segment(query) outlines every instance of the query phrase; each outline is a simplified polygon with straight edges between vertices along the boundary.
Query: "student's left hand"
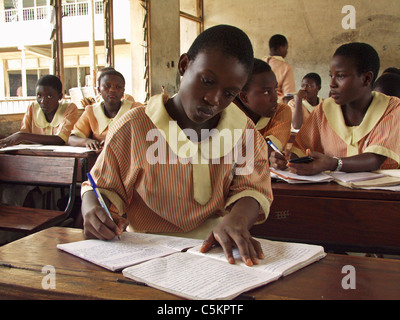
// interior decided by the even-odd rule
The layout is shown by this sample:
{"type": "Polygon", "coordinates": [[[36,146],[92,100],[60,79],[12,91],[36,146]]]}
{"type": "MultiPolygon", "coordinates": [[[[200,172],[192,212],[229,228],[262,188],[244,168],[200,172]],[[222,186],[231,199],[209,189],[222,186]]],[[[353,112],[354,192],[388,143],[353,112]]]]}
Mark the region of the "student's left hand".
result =
{"type": "Polygon", "coordinates": [[[249,224],[251,227],[254,223],[249,221],[248,212],[254,212],[258,214],[259,207],[257,202],[257,210],[252,210],[252,205],[243,198],[237,201],[237,203],[242,202],[238,206],[234,206],[229,214],[227,214],[219,225],[212,231],[204,242],[200,250],[200,251],[204,253],[210,250],[214,246],[220,244],[227,260],[231,265],[235,262],[232,251],[233,247],[237,247],[244,263],[248,266],[253,266],[254,264],[258,264],[258,259],[263,259],[264,257],[260,243],[252,237],[249,231],[249,224]]]}
{"type": "Polygon", "coordinates": [[[21,141],[19,132],[12,134],[9,136],[5,138],[0,140],[0,148],[3,148],[8,146],[12,146],[16,144],[19,144],[21,141]]]}
{"type": "Polygon", "coordinates": [[[311,151],[308,149],[306,153],[308,155],[314,160],[309,163],[288,163],[288,165],[290,172],[300,175],[314,175],[322,172],[328,170],[333,170],[336,168],[337,162],[336,160],[319,152],[311,151]]]}

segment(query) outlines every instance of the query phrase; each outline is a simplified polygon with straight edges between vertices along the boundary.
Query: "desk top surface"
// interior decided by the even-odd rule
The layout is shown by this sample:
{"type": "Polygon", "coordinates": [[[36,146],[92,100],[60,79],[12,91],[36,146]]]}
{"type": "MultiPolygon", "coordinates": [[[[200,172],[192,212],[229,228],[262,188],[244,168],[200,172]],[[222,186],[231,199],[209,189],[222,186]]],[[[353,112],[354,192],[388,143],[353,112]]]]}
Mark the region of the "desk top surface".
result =
{"type": "Polygon", "coordinates": [[[400,201],[400,192],[396,192],[384,190],[352,189],[338,184],[334,182],[322,183],[298,184],[290,184],[286,182],[272,180],[272,188],[275,195],[301,196],[324,197],[348,198],[357,199],[370,199],[394,201],[400,201]]]}
{"type": "MultiPolygon", "coordinates": [[[[178,297],[153,288],[118,282],[118,279],[124,279],[123,274],[109,271],[57,249],[56,244],[83,240],[82,230],[54,227],[21,239],[0,248],[0,298],[46,299],[135,299],[158,300],[180,299],[178,297]],[[56,289],[43,289],[42,281],[46,273],[42,271],[43,266],[54,266],[56,273],[56,289]]],[[[251,291],[247,294],[254,296],[256,300],[275,299],[400,299],[400,260],[381,259],[328,254],[326,258],[298,271],[293,274],[251,291]],[[356,289],[343,289],[342,282],[347,273],[342,273],[342,268],[347,265],[354,266],[356,273],[356,289]]]]}

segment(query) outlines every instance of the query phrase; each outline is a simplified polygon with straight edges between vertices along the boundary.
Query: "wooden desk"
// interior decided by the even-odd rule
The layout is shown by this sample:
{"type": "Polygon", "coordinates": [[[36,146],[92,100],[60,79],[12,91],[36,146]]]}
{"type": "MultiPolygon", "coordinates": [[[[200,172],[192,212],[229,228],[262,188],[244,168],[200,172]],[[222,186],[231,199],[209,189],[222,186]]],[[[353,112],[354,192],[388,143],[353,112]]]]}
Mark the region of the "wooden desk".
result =
{"type": "Polygon", "coordinates": [[[400,254],[400,192],[352,189],[338,185],[334,182],[321,184],[290,184],[283,182],[272,182],[274,198],[269,217],[264,224],[253,227],[252,234],[256,236],[279,240],[320,244],[328,248],[353,251],[400,254]]]}
{"type": "MultiPolygon", "coordinates": [[[[53,227],[16,241],[0,248],[0,298],[5,299],[132,299],[161,300],[178,299],[180,298],[153,288],[117,282],[117,279],[124,279],[121,273],[114,273],[59,250],[56,248],[56,244],[83,240],[82,230],[74,229],[53,227]],[[56,273],[56,289],[43,289],[42,280],[47,274],[42,272],[42,268],[47,265],[54,266],[56,273]]],[[[251,291],[247,294],[254,296],[256,300],[275,299],[400,299],[400,260],[392,260],[329,254],[326,258],[277,281],[251,291]],[[343,289],[341,283],[346,274],[342,274],[342,268],[346,265],[352,265],[356,271],[356,289],[343,289]]]]}
{"type": "Polygon", "coordinates": [[[77,182],[81,182],[87,180],[86,175],[94,165],[100,152],[95,151],[91,151],[82,153],[76,153],[64,152],[52,151],[29,149],[22,149],[20,150],[6,151],[7,154],[14,154],[32,156],[38,156],[71,157],[75,158],[79,160],[78,165],[77,178],[77,182]]]}

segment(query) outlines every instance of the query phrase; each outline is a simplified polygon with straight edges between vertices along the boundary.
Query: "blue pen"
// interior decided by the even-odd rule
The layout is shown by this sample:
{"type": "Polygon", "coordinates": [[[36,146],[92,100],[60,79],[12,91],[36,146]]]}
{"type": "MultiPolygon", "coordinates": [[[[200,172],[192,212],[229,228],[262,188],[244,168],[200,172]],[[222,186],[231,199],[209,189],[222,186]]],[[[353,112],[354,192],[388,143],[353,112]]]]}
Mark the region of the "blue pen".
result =
{"type": "MultiPolygon", "coordinates": [[[[108,208],[105,203],[99,191],[97,186],[92,177],[90,173],[88,171],[87,176],[97,198],[102,207],[106,212],[111,220],[114,221],[114,220],[111,215],[108,208]]],[[[117,237],[120,239],[120,236],[117,237]]]]}
{"type": "Polygon", "coordinates": [[[282,153],[276,146],[272,141],[268,140],[267,143],[269,146],[277,152],[283,156],[284,156],[282,153]]]}

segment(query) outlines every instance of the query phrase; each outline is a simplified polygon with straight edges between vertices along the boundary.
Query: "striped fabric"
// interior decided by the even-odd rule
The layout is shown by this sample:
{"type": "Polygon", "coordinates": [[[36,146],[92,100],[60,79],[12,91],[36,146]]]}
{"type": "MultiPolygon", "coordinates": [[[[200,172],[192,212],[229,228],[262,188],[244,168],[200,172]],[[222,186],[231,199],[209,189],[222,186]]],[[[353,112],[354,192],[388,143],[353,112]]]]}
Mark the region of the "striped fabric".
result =
{"type": "Polygon", "coordinates": [[[285,59],[279,56],[270,56],[262,58],[270,65],[272,70],[275,74],[278,84],[277,90],[279,101],[282,102],[285,95],[290,94],[296,94],[296,89],[293,68],[285,60],[285,59]]]}
{"type": "Polygon", "coordinates": [[[393,97],[389,97],[373,91],[373,99],[361,124],[355,127],[347,127],[344,121],[343,115],[340,106],[336,104],[332,98],[326,99],[323,103],[319,105],[301,128],[297,135],[291,151],[300,156],[304,156],[307,148],[320,152],[329,156],[348,157],[363,153],[369,152],[378,154],[388,157],[382,165],[380,169],[389,169],[398,168],[399,164],[400,148],[400,99],[393,97]]]}
{"type": "MultiPolygon", "coordinates": [[[[147,107],[138,107],[129,111],[110,129],[104,148],[91,172],[100,190],[112,203],[117,209],[120,214],[126,212],[132,230],[139,232],[187,232],[200,226],[205,220],[214,215],[224,215],[231,204],[243,197],[252,197],[258,201],[261,207],[259,221],[265,220],[268,214],[272,196],[268,166],[268,157],[266,145],[261,136],[256,132],[254,124],[247,119],[245,128],[255,132],[254,137],[254,170],[248,175],[234,175],[246,164],[232,163],[220,159],[221,164],[216,163],[218,159],[210,159],[208,165],[211,183],[211,197],[208,202],[203,205],[194,199],[194,188],[193,165],[185,159],[178,158],[167,143],[165,135],[157,134],[149,140],[148,132],[157,133],[160,128],[157,128],[146,112],[146,108],[165,108],[162,103],[161,96],[151,98],[147,107]]],[[[91,188],[86,181],[82,186],[82,194],[91,188]]],[[[242,143],[242,148],[246,151],[246,143],[242,143]]],[[[246,140],[246,133],[241,137],[246,140]]],[[[221,118],[228,116],[224,113],[221,118]]]]}
{"type": "Polygon", "coordinates": [[[89,105],[87,106],[77,122],[76,122],[71,134],[84,138],[91,138],[98,141],[103,141],[105,138],[108,131],[109,127],[113,125],[121,116],[132,108],[142,104],[134,103],[131,101],[126,100],[122,100],[122,104],[117,114],[114,118],[109,118],[105,115],[103,101],[94,105],[89,105]]]}
{"type": "MultiPolygon", "coordinates": [[[[310,115],[310,113],[318,106],[312,106],[307,100],[303,100],[302,103],[302,123],[304,124],[307,120],[310,115]]],[[[288,102],[289,107],[291,108],[292,114],[293,116],[295,109],[295,99],[293,99],[288,102]]],[[[320,102],[323,102],[323,99],[319,98],[320,102]]]]}
{"type": "Polygon", "coordinates": [[[290,108],[287,104],[280,103],[274,115],[270,118],[261,118],[256,125],[256,127],[260,132],[264,138],[272,141],[281,151],[284,150],[287,143],[290,137],[291,133],[291,127],[292,113],[290,108]]]}
{"type": "Polygon", "coordinates": [[[66,142],[67,142],[74,125],[78,119],[78,110],[75,104],[71,103],[60,103],[52,121],[50,123],[47,121],[44,113],[37,102],[35,102],[29,105],[22,121],[20,131],[36,134],[47,135],[57,135],[66,142]]]}

